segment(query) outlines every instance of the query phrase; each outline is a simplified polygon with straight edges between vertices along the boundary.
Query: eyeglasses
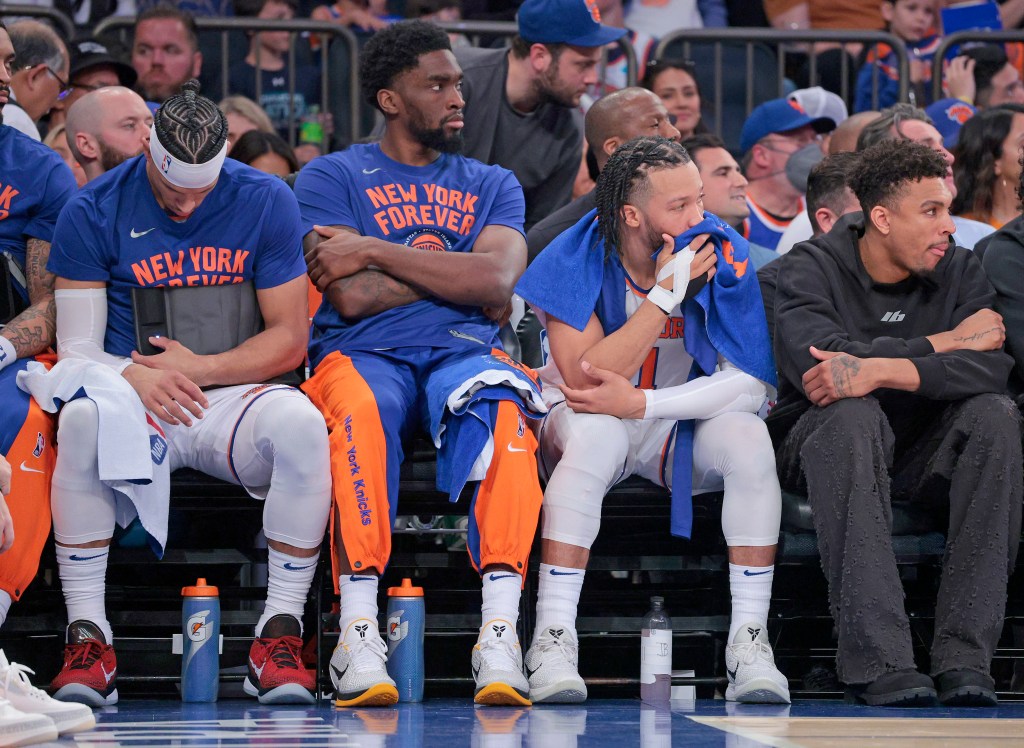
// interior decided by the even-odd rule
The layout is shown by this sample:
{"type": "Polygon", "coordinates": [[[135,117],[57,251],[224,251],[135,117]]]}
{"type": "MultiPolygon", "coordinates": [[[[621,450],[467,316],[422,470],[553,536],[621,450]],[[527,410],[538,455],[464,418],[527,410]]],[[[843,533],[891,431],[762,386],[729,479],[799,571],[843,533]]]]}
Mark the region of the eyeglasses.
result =
{"type": "Polygon", "coordinates": [[[58,100],[62,100],[67,97],[72,87],[68,82],[63,79],[48,65],[41,63],[39,65],[31,66],[26,66],[24,69],[28,70],[34,67],[43,66],[48,73],[57,81],[60,87],[58,98],[58,100]]]}

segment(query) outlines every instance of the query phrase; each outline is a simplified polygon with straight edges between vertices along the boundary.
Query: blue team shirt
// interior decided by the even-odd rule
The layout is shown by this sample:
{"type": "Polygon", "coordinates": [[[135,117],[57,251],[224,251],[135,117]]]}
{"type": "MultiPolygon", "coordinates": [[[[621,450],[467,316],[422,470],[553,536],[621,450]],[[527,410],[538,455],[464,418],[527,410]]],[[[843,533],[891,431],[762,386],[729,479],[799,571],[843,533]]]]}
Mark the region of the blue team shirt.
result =
{"type": "MultiPolygon", "coordinates": [[[[51,243],[59,214],[67,201],[78,189],[71,171],[56,152],[9,126],[0,126],[0,250],[16,261],[21,270],[25,268],[27,238],[34,238],[51,243]]],[[[27,302],[27,290],[17,283],[19,289],[27,302]]]]}
{"type": "MultiPolygon", "coordinates": [[[[317,158],[300,171],[295,186],[305,233],[315,224],[351,227],[362,235],[428,251],[470,252],[485,225],[504,225],[523,233],[525,205],[522,189],[512,172],[497,166],[489,166],[460,155],[444,154],[426,167],[406,166],[387,157],[377,144],[367,144],[317,158]]],[[[330,351],[368,350],[409,346],[449,346],[454,337],[470,337],[489,345],[495,341],[498,327],[476,307],[457,305],[433,297],[359,319],[344,319],[325,297],[314,318],[310,358],[315,367],[330,351]]]]}
{"type": "Polygon", "coordinates": [[[132,287],[222,285],[252,280],[256,289],[273,288],[305,274],[298,205],[284,181],[227,158],[216,185],[186,222],[174,222],[157,203],[147,177],[143,155],[125,163],[86,186],[68,202],[57,223],[48,268],[56,276],[79,281],[107,282],[108,317],[104,349],[113,355],[128,356],[135,347],[131,291],[132,287]]]}

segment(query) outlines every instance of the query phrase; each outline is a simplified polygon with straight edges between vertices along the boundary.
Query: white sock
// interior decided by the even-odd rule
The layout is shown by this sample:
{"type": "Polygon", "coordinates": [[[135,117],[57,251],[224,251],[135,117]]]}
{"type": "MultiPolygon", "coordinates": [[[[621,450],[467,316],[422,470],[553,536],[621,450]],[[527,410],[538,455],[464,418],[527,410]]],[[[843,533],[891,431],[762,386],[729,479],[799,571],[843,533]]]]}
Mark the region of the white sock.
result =
{"type": "Polygon", "coordinates": [[[107,644],[112,644],[112,631],[105,613],[105,577],[110,547],[86,548],[69,547],[57,544],[56,555],[59,567],[59,574],[68,614],[68,622],[72,623],[79,620],[86,620],[96,625],[103,632],[107,644]]]}
{"type": "Polygon", "coordinates": [[[349,574],[339,576],[340,600],[340,625],[341,635],[343,640],[352,623],[360,619],[367,619],[372,621],[374,630],[380,632],[377,621],[378,611],[378,604],[377,600],[379,579],[376,575],[349,574]]]}
{"type": "Polygon", "coordinates": [[[570,629],[576,635],[575,625],[578,606],[586,570],[540,563],[539,575],[538,596],[536,611],[537,620],[534,635],[534,642],[546,628],[554,625],[570,629]]]}
{"type": "Polygon", "coordinates": [[[728,643],[732,643],[736,633],[744,624],[755,622],[767,626],[774,572],[774,566],[760,567],[737,565],[729,563],[729,576],[732,606],[728,643]]]}
{"type": "Polygon", "coordinates": [[[482,574],[482,617],[481,636],[491,633],[490,622],[499,619],[508,623],[514,634],[518,622],[522,583],[523,579],[521,575],[510,571],[495,571],[482,574]]]}
{"type": "Polygon", "coordinates": [[[0,590],[0,625],[1,627],[6,620],[13,601],[10,595],[5,590],[0,590]]]}
{"type": "Polygon", "coordinates": [[[300,557],[290,555],[268,547],[268,585],[265,609],[256,626],[256,635],[259,636],[266,622],[275,615],[286,614],[295,618],[299,623],[301,632],[303,612],[318,561],[318,556],[300,557]]]}

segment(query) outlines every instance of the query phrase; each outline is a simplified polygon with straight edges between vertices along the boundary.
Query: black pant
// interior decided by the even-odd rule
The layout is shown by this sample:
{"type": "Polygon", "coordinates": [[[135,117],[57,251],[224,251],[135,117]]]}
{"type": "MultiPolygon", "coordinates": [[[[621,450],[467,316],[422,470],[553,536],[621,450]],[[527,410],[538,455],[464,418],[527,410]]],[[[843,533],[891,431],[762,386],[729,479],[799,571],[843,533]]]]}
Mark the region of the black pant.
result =
{"type": "Polygon", "coordinates": [[[933,676],[956,668],[987,672],[1001,632],[1005,608],[1007,580],[1015,559],[1021,528],[1022,481],[1021,418],[1010,398],[988,394],[948,403],[931,401],[896,428],[917,433],[915,439],[900,438],[876,398],[843,399],[825,408],[813,407],[800,417],[781,444],[776,455],[783,487],[807,493],[811,504],[824,573],[828,579],[830,608],[839,632],[837,661],[839,678],[850,684],[869,683],[884,673],[914,666],[908,620],[903,604],[903,592],[891,543],[892,515],[890,497],[932,503],[949,512],[946,547],[936,608],[932,658],[933,676]]]}

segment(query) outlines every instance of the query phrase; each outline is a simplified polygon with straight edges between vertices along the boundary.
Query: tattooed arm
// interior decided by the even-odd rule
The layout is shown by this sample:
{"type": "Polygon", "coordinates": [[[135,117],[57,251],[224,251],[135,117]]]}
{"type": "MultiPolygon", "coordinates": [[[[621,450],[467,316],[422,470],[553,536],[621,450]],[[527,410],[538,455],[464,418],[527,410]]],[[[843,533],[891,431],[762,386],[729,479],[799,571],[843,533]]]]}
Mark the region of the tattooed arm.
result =
{"type": "Polygon", "coordinates": [[[917,391],[921,384],[920,375],[916,366],[908,359],[872,358],[859,358],[846,353],[822,351],[811,345],[810,354],[820,362],[803,375],[802,384],[807,398],[816,405],[823,407],[844,398],[865,396],[880,388],[898,389],[912,392],[917,391]]]}
{"type": "Polygon", "coordinates": [[[19,359],[43,352],[54,343],[55,330],[54,276],[46,268],[51,246],[49,242],[30,237],[27,244],[25,273],[30,306],[24,311],[4,326],[2,335],[12,343],[19,359]]]}

